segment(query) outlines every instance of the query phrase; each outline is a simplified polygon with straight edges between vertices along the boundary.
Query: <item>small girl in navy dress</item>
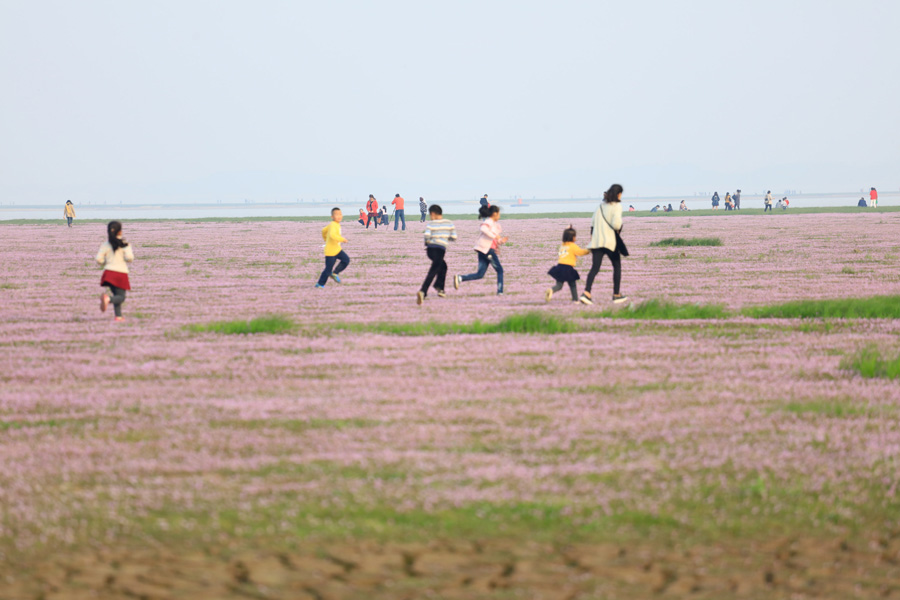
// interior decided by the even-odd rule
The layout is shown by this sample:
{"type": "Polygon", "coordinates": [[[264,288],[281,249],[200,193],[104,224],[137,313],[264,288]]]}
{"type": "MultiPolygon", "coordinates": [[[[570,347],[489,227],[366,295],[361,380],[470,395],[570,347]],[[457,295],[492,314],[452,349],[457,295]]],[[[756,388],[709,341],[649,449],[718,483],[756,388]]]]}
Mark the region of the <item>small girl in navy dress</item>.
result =
{"type": "Polygon", "coordinates": [[[589,253],[589,249],[582,249],[576,243],[576,232],[571,225],[563,233],[562,243],[558,251],[558,264],[549,270],[548,274],[556,280],[556,285],[545,292],[545,299],[548,303],[555,292],[561,291],[564,283],[567,283],[570,289],[573,301],[578,301],[577,286],[576,282],[581,278],[575,267],[578,256],[583,256],[589,253]]]}
{"type": "Polygon", "coordinates": [[[108,288],[101,293],[100,312],[105,312],[109,304],[113,304],[115,315],[115,321],[123,321],[121,305],[125,302],[126,291],[131,290],[128,274],[128,264],[134,260],[133,249],[122,237],[122,224],[117,221],[110,221],[107,226],[108,240],[102,244],[96,257],[97,263],[104,267],[100,285],[108,288]]]}

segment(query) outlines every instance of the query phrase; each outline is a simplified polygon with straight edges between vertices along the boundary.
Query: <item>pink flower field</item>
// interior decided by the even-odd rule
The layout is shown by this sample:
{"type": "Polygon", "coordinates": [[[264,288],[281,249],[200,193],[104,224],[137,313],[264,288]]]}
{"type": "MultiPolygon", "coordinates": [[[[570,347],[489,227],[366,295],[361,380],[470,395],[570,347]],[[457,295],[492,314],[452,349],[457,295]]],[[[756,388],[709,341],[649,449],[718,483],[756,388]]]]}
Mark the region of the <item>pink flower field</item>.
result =
{"type": "MultiPolygon", "coordinates": [[[[459,240],[449,250],[448,298],[431,293],[420,308],[414,298],[428,268],[420,223],[409,223],[407,233],[342,224],[352,262],[339,283],[313,288],[323,264],[320,222],[124,222],[124,233],[136,253],[123,324],[98,311],[100,270],[92,259],[104,237],[103,224],[0,226],[0,598],[207,597],[146,580],[127,589],[121,564],[172,560],[221,561],[222,581],[204,583],[212,597],[383,598],[446,597],[641,598],[653,592],[696,597],[900,597],[900,384],[888,377],[864,377],[847,364],[862,348],[874,348],[890,359],[900,355],[900,322],[894,319],[753,319],[634,320],[599,317],[611,308],[611,268],[605,263],[594,287],[594,307],[571,303],[566,288],[546,304],[543,296],[567,219],[501,219],[509,244],[501,250],[507,293],[497,297],[495,273],[452,290],[452,274],[474,272],[477,221],[458,220],[459,240]],[[536,310],[557,317],[573,329],[566,333],[437,334],[411,324],[494,322],[536,310]],[[277,314],[294,325],[284,332],[230,335],[190,327],[277,314]],[[322,565],[264,583],[265,560],[279,552],[341,567],[333,578],[322,565]],[[482,551],[499,565],[487,575],[466,566],[427,571],[427,556],[468,556],[482,551]],[[371,557],[396,549],[396,575],[364,576],[371,557]]],[[[900,294],[900,213],[625,217],[623,291],[635,305],[647,300],[722,305],[730,311],[787,301],[900,294]],[[721,238],[722,246],[656,247],[649,244],[668,238],[721,238]]],[[[590,218],[573,220],[583,247],[589,240],[590,218]]],[[[580,258],[581,288],[591,263],[580,258]]]]}

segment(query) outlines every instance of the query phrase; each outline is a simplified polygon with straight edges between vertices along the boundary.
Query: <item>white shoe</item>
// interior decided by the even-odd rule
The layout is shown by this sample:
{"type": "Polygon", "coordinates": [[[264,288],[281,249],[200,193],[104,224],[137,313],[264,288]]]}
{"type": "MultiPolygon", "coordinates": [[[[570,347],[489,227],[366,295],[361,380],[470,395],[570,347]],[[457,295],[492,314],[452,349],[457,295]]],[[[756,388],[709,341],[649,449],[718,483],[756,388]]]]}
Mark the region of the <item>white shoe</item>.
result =
{"type": "Polygon", "coordinates": [[[461,280],[461,276],[459,275],[455,275],[454,278],[454,289],[458,290],[460,285],[461,280]]]}
{"type": "Polygon", "coordinates": [[[580,298],[579,299],[580,302],[586,305],[593,305],[593,302],[591,298],[583,294],[582,294],[580,298]]]}
{"type": "Polygon", "coordinates": [[[545,300],[546,302],[550,302],[554,292],[552,288],[548,288],[545,293],[545,300]]]}
{"type": "Polygon", "coordinates": [[[425,295],[422,291],[418,291],[416,297],[417,306],[418,305],[422,305],[424,301],[425,297],[425,295]]]}
{"type": "Polygon", "coordinates": [[[627,296],[626,296],[620,294],[616,295],[613,295],[613,296],[612,300],[614,304],[620,304],[625,302],[628,300],[627,296]]]}

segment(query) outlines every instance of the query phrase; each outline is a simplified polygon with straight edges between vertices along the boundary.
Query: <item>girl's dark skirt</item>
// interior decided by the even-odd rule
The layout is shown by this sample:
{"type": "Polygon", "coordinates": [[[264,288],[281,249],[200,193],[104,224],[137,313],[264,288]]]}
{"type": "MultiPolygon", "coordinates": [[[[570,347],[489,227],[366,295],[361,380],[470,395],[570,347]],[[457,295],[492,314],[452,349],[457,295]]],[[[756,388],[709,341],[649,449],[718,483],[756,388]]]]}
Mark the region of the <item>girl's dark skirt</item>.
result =
{"type": "Polygon", "coordinates": [[[580,276],[577,270],[573,266],[562,264],[557,264],[547,272],[548,274],[556,280],[564,282],[573,282],[579,280],[580,276]]]}
{"type": "Polygon", "coordinates": [[[101,279],[100,285],[103,286],[111,285],[124,290],[131,290],[128,274],[108,270],[104,270],[101,279]]]}

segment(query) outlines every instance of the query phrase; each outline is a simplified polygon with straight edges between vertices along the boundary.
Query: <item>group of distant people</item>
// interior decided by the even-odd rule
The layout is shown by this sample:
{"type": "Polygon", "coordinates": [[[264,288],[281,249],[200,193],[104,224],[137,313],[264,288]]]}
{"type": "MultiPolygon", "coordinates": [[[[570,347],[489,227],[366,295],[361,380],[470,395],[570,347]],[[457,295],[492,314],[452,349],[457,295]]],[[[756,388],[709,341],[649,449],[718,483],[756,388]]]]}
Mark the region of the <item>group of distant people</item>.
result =
{"type": "MultiPolygon", "coordinates": [[[[731,210],[741,210],[741,191],[739,188],[733,195],[726,191],[724,202],[724,208],[726,211],[731,210]]],[[[718,210],[721,201],[717,191],[715,191],[711,199],[711,205],[713,210],[718,210]]],[[[682,201],[683,208],[680,210],[687,210],[685,203],[682,201]]]]}
{"type": "Polygon", "coordinates": [[[860,198],[857,205],[859,207],[872,207],[877,208],[878,198],[878,193],[875,187],[870,187],[870,199],[869,204],[867,204],[864,197],[860,198]]]}
{"type": "MultiPolygon", "coordinates": [[[[364,209],[360,209],[358,222],[368,229],[370,224],[374,224],[374,228],[377,230],[379,225],[389,225],[391,219],[386,206],[379,207],[378,201],[373,194],[370,194],[364,209]]],[[[402,230],[406,231],[405,210],[405,199],[398,193],[391,202],[394,207],[394,230],[396,231],[402,221],[402,230]]],[[[425,222],[427,209],[427,205],[422,197],[419,197],[420,222],[425,222]]]]}

